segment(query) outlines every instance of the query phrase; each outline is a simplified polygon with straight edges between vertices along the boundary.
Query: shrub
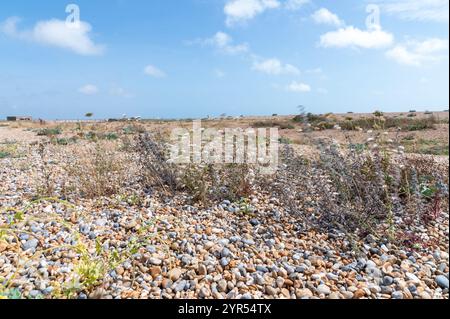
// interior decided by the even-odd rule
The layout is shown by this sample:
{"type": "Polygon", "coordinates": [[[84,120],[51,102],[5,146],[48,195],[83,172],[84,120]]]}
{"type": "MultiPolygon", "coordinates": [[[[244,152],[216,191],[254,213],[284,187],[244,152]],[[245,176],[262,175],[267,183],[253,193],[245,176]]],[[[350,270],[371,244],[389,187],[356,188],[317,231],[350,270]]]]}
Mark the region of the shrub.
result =
{"type": "Polygon", "coordinates": [[[296,127],[291,124],[282,122],[272,121],[257,121],[259,122],[254,122],[252,125],[252,127],[257,128],[270,128],[277,127],[281,129],[281,130],[290,129],[296,129],[294,128],[296,127]]]}
{"type": "Polygon", "coordinates": [[[127,126],[122,129],[123,133],[123,134],[130,135],[137,134],[141,134],[145,133],[145,131],[144,127],[141,126],[136,124],[131,125],[127,126]]]}
{"type": "Polygon", "coordinates": [[[116,140],[119,138],[117,134],[112,132],[106,133],[100,133],[91,131],[91,132],[86,133],[84,136],[85,139],[93,141],[105,140],[112,141],[116,140]]]}
{"type": "Polygon", "coordinates": [[[308,113],[305,115],[298,115],[292,119],[296,122],[303,122],[307,121],[308,123],[312,124],[320,122],[327,121],[327,116],[320,115],[316,115],[312,113],[308,113]]]}
{"type": "Polygon", "coordinates": [[[47,128],[43,129],[40,129],[37,133],[38,136],[54,136],[62,134],[62,130],[59,128],[47,128]]]}
{"type": "Polygon", "coordinates": [[[254,172],[250,165],[240,164],[228,164],[215,167],[214,166],[210,168],[210,185],[211,189],[210,194],[210,199],[218,201],[229,200],[233,202],[249,196],[253,193],[253,186],[254,172]]]}
{"type": "Polygon", "coordinates": [[[380,111],[375,111],[374,114],[374,116],[379,117],[383,117],[384,115],[384,113],[380,111]]]}
{"type": "Polygon", "coordinates": [[[291,144],[293,143],[292,140],[286,137],[283,137],[279,138],[279,143],[284,144],[291,144]]]}
{"type": "Polygon", "coordinates": [[[116,140],[118,139],[118,135],[115,133],[106,133],[108,134],[104,135],[104,138],[107,140],[111,140],[109,141],[116,140]]]}
{"type": "Polygon", "coordinates": [[[331,122],[327,122],[326,121],[318,123],[314,126],[317,128],[321,130],[333,129],[335,125],[335,123],[331,122]]]}
{"type": "Polygon", "coordinates": [[[301,227],[312,228],[330,232],[338,231],[343,232],[356,244],[369,235],[404,245],[410,245],[404,238],[410,225],[418,226],[435,221],[442,211],[448,207],[448,172],[444,165],[439,164],[432,158],[421,157],[412,159],[395,156],[397,148],[385,146],[383,139],[379,137],[373,142],[379,145],[375,147],[369,143],[363,144],[353,144],[348,151],[339,145],[323,141],[311,141],[319,149],[319,159],[310,162],[301,157],[296,156],[294,151],[287,145],[282,150],[282,160],[284,165],[269,184],[272,195],[277,196],[290,213],[300,218],[301,227]],[[398,217],[402,218],[408,225],[395,223],[398,217]]]}
{"type": "Polygon", "coordinates": [[[55,192],[55,178],[56,172],[53,166],[53,162],[51,160],[51,156],[52,151],[49,144],[39,143],[37,151],[39,161],[38,166],[39,170],[36,182],[37,186],[36,185],[37,196],[53,196],[55,192]]]}
{"type": "Polygon", "coordinates": [[[4,151],[0,151],[0,159],[3,159],[11,156],[12,155],[8,152],[4,151]]]}
{"type": "Polygon", "coordinates": [[[72,137],[68,138],[58,138],[51,141],[55,143],[54,144],[65,146],[70,145],[68,144],[73,144],[77,143],[78,140],[77,137],[72,137]]]}
{"type": "Polygon", "coordinates": [[[417,131],[422,130],[435,129],[435,125],[439,122],[434,116],[431,116],[426,118],[413,119],[407,118],[394,118],[390,117],[382,118],[375,117],[371,118],[362,118],[351,120],[341,121],[338,125],[344,130],[356,130],[360,128],[368,130],[375,129],[400,129],[404,131],[417,131]]]}
{"type": "Polygon", "coordinates": [[[150,188],[154,186],[159,186],[166,190],[170,190],[173,192],[180,187],[176,166],[169,162],[168,150],[161,136],[156,135],[152,135],[148,133],[144,133],[137,136],[134,147],[134,151],[137,157],[138,165],[141,168],[140,179],[141,184],[146,188],[150,188]]]}
{"type": "Polygon", "coordinates": [[[129,168],[118,155],[114,146],[106,142],[92,144],[88,144],[81,148],[74,149],[69,161],[64,167],[67,174],[66,189],[71,190],[85,198],[91,198],[116,195],[121,191],[124,184],[127,180],[126,173],[129,168]]]}
{"type": "Polygon", "coordinates": [[[294,118],[293,121],[305,124],[308,124],[313,127],[320,130],[333,129],[336,124],[336,122],[329,118],[332,114],[333,113],[329,113],[324,115],[317,115],[310,113],[309,113],[305,115],[299,115],[294,118]]]}

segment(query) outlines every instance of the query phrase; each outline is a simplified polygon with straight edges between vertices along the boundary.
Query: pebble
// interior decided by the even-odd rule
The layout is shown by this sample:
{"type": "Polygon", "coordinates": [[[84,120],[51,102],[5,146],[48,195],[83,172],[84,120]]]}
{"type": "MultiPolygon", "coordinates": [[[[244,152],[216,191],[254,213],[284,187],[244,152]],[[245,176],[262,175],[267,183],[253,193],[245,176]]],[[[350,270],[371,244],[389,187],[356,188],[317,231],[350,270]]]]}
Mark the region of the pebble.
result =
{"type": "Polygon", "coordinates": [[[202,298],[206,298],[210,296],[211,295],[211,291],[206,287],[204,287],[200,289],[199,293],[199,297],[202,298]]]}
{"type": "Polygon", "coordinates": [[[251,225],[254,226],[258,226],[260,224],[259,220],[255,219],[251,219],[250,222],[251,225]]]}
{"type": "Polygon", "coordinates": [[[449,279],[446,277],[442,275],[438,275],[435,280],[437,285],[441,288],[445,289],[449,289],[449,279]]]}
{"type": "Polygon", "coordinates": [[[182,273],[181,269],[175,268],[177,269],[172,269],[169,273],[169,279],[173,281],[174,282],[175,282],[181,277],[182,273]]]}
{"type": "Polygon", "coordinates": [[[149,263],[153,265],[157,265],[158,266],[162,264],[162,260],[157,258],[152,257],[152,258],[149,259],[149,263]]]}
{"type": "Polygon", "coordinates": [[[274,287],[270,286],[266,286],[266,291],[265,289],[266,293],[270,296],[273,296],[277,294],[277,290],[274,287]]]}
{"type": "Polygon", "coordinates": [[[383,279],[383,285],[388,286],[392,285],[394,283],[394,279],[393,278],[389,276],[385,276],[383,279]]]}
{"type": "Polygon", "coordinates": [[[205,265],[202,264],[198,266],[197,273],[198,275],[203,276],[207,274],[207,269],[205,265]]]}
{"type": "Polygon", "coordinates": [[[259,265],[257,266],[256,267],[256,271],[258,271],[263,273],[267,273],[269,272],[268,268],[264,266],[259,265]]]}
{"type": "Polygon", "coordinates": [[[353,299],[354,297],[354,293],[353,293],[349,291],[344,291],[340,293],[344,296],[345,299],[353,299]]]}
{"type": "Polygon", "coordinates": [[[226,258],[230,256],[231,256],[231,252],[228,248],[224,247],[226,248],[223,248],[221,252],[221,256],[222,258],[226,258]]]}
{"type": "Polygon", "coordinates": [[[403,297],[404,297],[402,292],[398,291],[396,291],[392,293],[392,299],[403,299],[403,297]]]}
{"type": "Polygon", "coordinates": [[[420,283],[420,279],[415,275],[411,273],[407,273],[405,274],[407,278],[407,279],[413,282],[414,283],[420,283]]]}
{"type": "Polygon", "coordinates": [[[36,249],[39,243],[39,241],[38,240],[33,238],[34,239],[27,240],[23,245],[23,249],[26,250],[32,250],[36,249]]]}
{"type": "Polygon", "coordinates": [[[228,258],[223,257],[222,259],[221,257],[220,264],[222,267],[226,267],[228,266],[230,262],[229,262],[228,258]]]}
{"type": "Polygon", "coordinates": [[[149,268],[150,275],[155,279],[158,275],[160,275],[162,271],[161,268],[162,267],[156,266],[149,268]]]}
{"type": "Polygon", "coordinates": [[[185,280],[183,280],[176,284],[174,291],[175,289],[175,292],[180,292],[184,290],[185,290],[187,283],[187,281],[185,280]]]}
{"type": "MultiPolygon", "coordinates": [[[[16,272],[17,276],[12,282],[12,287],[18,288],[25,298],[55,298],[56,283],[71,282],[80,263],[80,252],[67,249],[51,249],[55,246],[84,244],[91,260],[103,259],[106,265],[113,253],[119,255],[120,265],[114,269],[107,269],[102,276],[102,285],[76,292],[76,298],[124,299],[128,298],[157,299],[193,299],[197,298],[234,299],[292,298],[305,299],[377,299],[448,299],[448,242],[440,239],[448,237],[448,213],[443,212],[440,220],[412,229],[397,215],[394,220],[401,230],[412,231],[430,244],[412,249],[397,242],[389,243],[387,239],[370,236],[358,243],[357,253],[345,234],[335,229],[322,233],[304,226],[302,218],[291,213],[281,202],[255,190],[249,199],[252,203],[251,212],[243,214],[238,204],[227,201],[210,205],[185,204],[187,199],[178,194],[165,198],[159,194],[139,194],[140,204],[134,205],[125,201],[117,202],[116,198],[70,199],[73,208],[66,208],[63,204],[46,201],[36,204],[25,212],[25,217],[33,220],[25,222],[23,232],[18,231],[19,244],[11,235],[0,241],[0,285],[16,272]],[[48,207],[62,219],[40,220],[40,214],[48,207]],[[27,262],[17,267],[19,259],[27,262]],[[113,212],[103,208],[114,206],[113,212]],[[21,255],[16,254],[22,248],[21,255]]],[[[30,198],[34,195],[28,192],[28,174],[15,169],[13,174],[6,174],[11,168],[0,167],[0,207],[20,206],[24,199],[16,194],[30,198]]],[[[306,202],[316,205],[316,198],[312,195],[306,202]]],[[[8,161],[0,160],[2,165],[9,165],[8,161]]],[[[129,174],[134,172],[130,166],[129,174]]]]}
{"type": "Polygon", "coordinates": [[[321,294],[329,295],[331,292],[330,288],[326,285],[320,284],[317,288],[318,293],[321,294]]]}
{"type": "Polygon", "coordinates": [[[327,273],[327,275],[326,275],[328,279],[333,281],[337,281],[339,280],[339,276],[331,273],[327,273]]]}
{"type": "Polygon", "coordinates": [[[313,297],[313,294],[311,290],[307,288],[303,288],[305,289],[300,289],[296,292],[296,296],[299,298],[308,298],[313,297]]]}
{"type": "Polygon", "coordinates": [[[161,283],[161,287],[164,289],[167,289],[171,287],[173,283],[170,279],[166,278],[164,278],[161,283]]]}
{"type": "Polygon", "coordinates": [[[218,282],[218,290],[221,292],[226,292],[227,290],[228,284],[226,280],[223,279],[218,282]]]}

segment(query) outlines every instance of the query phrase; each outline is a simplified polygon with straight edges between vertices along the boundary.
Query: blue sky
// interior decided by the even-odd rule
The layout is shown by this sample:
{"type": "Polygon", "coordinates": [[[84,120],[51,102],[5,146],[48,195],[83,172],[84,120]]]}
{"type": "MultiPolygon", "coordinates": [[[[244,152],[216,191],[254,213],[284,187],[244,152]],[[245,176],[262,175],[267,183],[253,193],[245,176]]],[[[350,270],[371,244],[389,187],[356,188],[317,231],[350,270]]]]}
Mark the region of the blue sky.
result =
{"type": "Polygon", "coordinates": [[[82,118],[86,112],[94,112],[97,118],[118,117],[124,114],[149,118],[179,118],[215,116],[225,113],[231,115],[250,115],[295,114],[298,105],[305,105],[307,110],[315,113],[334,112],[371,112],[378,108],[385,111],[432,110],[447,110],[449,102],[448,0],[343,0],[337,1],[297,0],[81,0],[72,2],[79,7],[81,20],[78,24],[66,23],[66,7],[70,2],[61,0],[43,1],[16,0],[1,2],[0,9],[0,118],[13,114],[55,119],[82,118]]]}

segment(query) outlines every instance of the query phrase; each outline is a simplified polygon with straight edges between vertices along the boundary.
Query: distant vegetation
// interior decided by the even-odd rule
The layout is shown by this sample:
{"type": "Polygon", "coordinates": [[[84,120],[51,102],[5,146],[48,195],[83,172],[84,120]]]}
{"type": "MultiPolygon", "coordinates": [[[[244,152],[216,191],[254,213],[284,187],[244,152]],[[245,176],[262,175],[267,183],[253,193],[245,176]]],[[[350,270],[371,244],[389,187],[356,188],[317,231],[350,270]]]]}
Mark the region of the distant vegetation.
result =
{"type": "Polygon", "coordinates": [[[352,131],[357,130],[378,130],[395,128],[404,131],[415,131],[435,129],[435,125],[441,123],[437,118],[432,115],[425,118],[412,119],[411,116],[417,117],[415,113],[410,113],[408,118],[393,117],[385,116],[381,111],[376,111],[373,117],[365,117],[355,118],[348,116],[343,120],[339,120],[332,116],[332,114],[321,115],[317,115],[310,113],[294,117],[293,121],[297,123],[307,123],[315,129],[320,130],[332,129],[339,126],[342,130],[352,131]]]}
{"type": "Polygon", "coordinates": [[[283,130],[288,129],[295,129],[295,126],[289,123],[277,121],[259,121],[254,123],[251,125],[255,128],[268,128],[277,127],[283,130]]]}

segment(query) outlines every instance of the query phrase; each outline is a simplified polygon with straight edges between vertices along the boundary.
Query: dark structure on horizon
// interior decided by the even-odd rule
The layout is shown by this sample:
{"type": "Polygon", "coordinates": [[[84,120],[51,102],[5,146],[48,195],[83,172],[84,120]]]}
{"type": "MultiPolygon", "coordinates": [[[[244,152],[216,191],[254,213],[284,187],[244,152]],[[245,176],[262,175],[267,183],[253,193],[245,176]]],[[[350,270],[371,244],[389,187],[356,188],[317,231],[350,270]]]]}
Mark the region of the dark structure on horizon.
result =
{"type": "Polygon", "coordinates": [[[6,120],[12,122],[19,121],[32,121],[32,117],[30,116],[9,116],[5,119],[8,119],[6,120]]]}

